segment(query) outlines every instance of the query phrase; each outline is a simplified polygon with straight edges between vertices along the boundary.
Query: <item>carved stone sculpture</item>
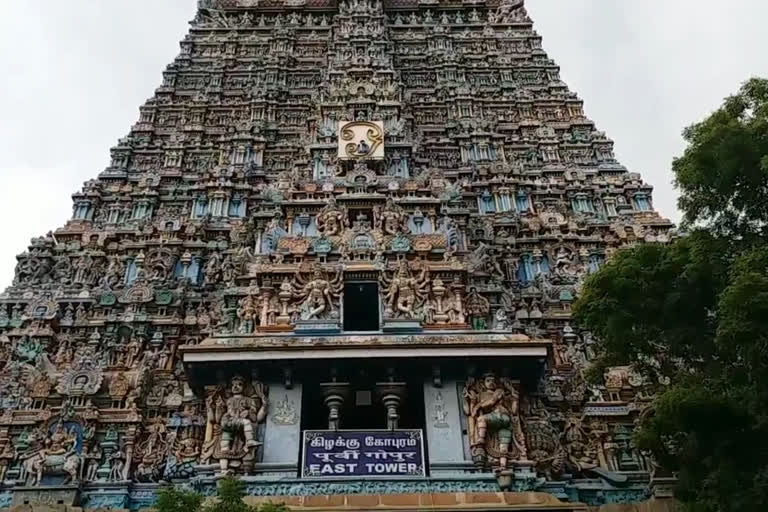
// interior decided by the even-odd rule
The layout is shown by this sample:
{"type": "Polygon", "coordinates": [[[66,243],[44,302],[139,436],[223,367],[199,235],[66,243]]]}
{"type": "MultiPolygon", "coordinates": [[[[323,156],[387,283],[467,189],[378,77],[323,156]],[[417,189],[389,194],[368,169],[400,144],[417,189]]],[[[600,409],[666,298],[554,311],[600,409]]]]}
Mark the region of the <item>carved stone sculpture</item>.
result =
{"type": "Polygon", "coordinates": [[[298,301],[298,309],[300,320],[327,319],[339,319],[339,302],[343,288],[343,276],[341,272],[337,272],[336,276],[330,281],[320,268],[314,268],[310,279],[306,280],[299,272],[295,274],[293,284],[294,296],[298,301]]]}
{"type": "Polygon", "coordinates": [[[389,277],[382,273],[381,278],[382,285],[385,291],[384,299],[385,303],[385,318],[419,319],[420,313],[419,308],[425,300],[429,283],[425,266],[419,275],[415,278],[407,263],[402,261],[393,276],[389,277]]]}
{"type": "Polygon", "coordinates": [[[231,379],[228,391],[218,390],[208,396],[206,402],[207,425],[202,460],[218,459],[222,472],[228,471],[232,462],[240,465],[246,462],[253,462],[255,449],[262,444],[257,437],[257,427],[266,419],[268,403],[263,384],[256,382],[247,388],[244,377],[236,376],[231,379]]]}
{"type": "Polygon", "coordinates": [[[493,373],[488,373],[479,381],[469,380],[464,389],[464,411],[468,418],[470,443],[476,462],[481,465],[492,464],[499,469],[506,469],[509,460],[525,460],[527,456],[526,440],[523,433],[519,411],[519,393],[512,382],[507,379],[498,380],[493,373]]]}
{"type": "Polygon", "coordinates": [[[29,440],[30,448],[18,456],[21,461],[21,478],[28,485],[39,485],[44,475],[66,475],[66,482],[75,482],[79,481],[80,456],[78,452],[78,439],[76,433],[72,430],[67,428],[62,422],[58,422],[52,428],[50,433],[47,434],[38,429],[29,440]]]}
{"type": "Polygon", "coordinates": [[[335,199],[332,197],[326,206],[321,209],[317,216],[316,220],[318,231],[323,234],[329,237],[341,235],[344,228],[348,226],[348,220],[346,211],[337,205],[335,199]]]}

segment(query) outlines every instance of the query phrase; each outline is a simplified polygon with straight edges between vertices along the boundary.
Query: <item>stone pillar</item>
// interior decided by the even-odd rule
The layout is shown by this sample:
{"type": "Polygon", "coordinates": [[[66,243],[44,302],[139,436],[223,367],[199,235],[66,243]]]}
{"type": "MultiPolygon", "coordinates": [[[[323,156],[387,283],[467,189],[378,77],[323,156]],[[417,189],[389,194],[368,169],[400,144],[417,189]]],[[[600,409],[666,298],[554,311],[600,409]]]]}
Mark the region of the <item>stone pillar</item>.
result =
{"type": "Polygon", "coordinates": [[[126,481],[130,480],[130,472],[133,461],[133,455],[137,426],[130,426],[123,439],[125,444],[124,449],[126,458],[122,474],[122,479],[126,481]]]}
{"type": "Polygon", "coordinates": [[[273,383],[269,385],[270,404],[266,422],[264,437],[263,464],[271,464],[290,465],[294,475],[295,469],[298,465],[301,437],[301,424],[302,384],[296,383],[289,390],[282,384],[273,383]]]}
{"type": "Polygon", "coordinates": [[[376,391],[387,411],[386,423],[388,429],[395,430],[398,428],[399,418],[399,407],[405,395],[406,389],[406,384],[401,382],[383,382],[376,384],[376,391]]]}
{"type": "Polygon", "coordinates": [[[320,383],[324,399],[324,402],[328,408],[329,412],[328,421],[329,423],[328,430],[339,430],[341,422],[340,412],[344,402],[350,394],[350,384],[337,382],[320,383]]]}
{"type": "Polygon", "coordinates": [[[444,380],[441,387],[436,387],[434,379],[426,379],[424,385],[424,394],[426,421],[425,420],[431,471],[432,475],[461,472],[461,467],[466,464],[464,454],[461,419],[461,410],[458,392],[458,382],[453,380],[444,380]]]}

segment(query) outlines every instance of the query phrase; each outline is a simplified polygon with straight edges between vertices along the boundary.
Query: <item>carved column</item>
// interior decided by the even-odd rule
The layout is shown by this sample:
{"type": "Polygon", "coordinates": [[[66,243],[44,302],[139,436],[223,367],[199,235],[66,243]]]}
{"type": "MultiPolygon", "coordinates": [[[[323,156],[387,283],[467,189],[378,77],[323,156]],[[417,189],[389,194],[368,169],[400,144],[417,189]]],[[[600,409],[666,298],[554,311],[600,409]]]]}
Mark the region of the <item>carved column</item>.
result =
{"type": "Polygon", "coordinates": [[[123,480],[127,481],[130,480],[130,472],[131,468],[137,427],[135,425],[129,427],[123,438],[125,445],[124,449],[125,451],[125,464],[123,468],[122,475],[123,480]]]}
{"type": "Polygon", "coordinates": [[[383,382],[376,384],[376,391],[387,411],[387,428],[391,430],[397,429],[399,424],[399,407],[406,394],[406,384],[402,382],[383,382]]]}
{"type": "Polygon", "coordinates": [[[351,385],[349,383],[331,382],[326,383],[321,383],[320,385],[325,403],[329,410],[328,422],[329,424],[329,430],[338,430],[341,422],[340,412],[345,400],[349,398],[351,385]]]}

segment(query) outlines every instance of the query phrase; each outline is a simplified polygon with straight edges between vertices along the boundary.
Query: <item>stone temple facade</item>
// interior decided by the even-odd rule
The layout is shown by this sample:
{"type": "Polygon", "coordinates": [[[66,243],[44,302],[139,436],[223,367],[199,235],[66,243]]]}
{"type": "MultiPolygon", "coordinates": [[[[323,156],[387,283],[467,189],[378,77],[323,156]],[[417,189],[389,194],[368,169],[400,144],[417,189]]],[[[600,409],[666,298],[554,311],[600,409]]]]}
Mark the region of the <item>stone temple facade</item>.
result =
{"type": "Polygon", "coordinates": [[[251,495],[284,497],[291,503],[323,497],[326,508],[357,496],[407,500],[430,495],[435,503],[505,491],[541,497],[548,510],[584,510],[583,505],[642,502],[652,495],[654,464],[632,444],[633,425],[649,401],[643,382],[627,368],[611,368],[602,386],[587,386],[581,372],[594,355],[590,336],[572,327],[569,313],[583,281],[624,245],[669,239],[673,225],[653,211],[650,186],[615,160],[612,143],[584,114],[582,102],[560,79],[558,66],[544,52],[522,0],[202,0],[179,53],[127,136],[111,149],[111,165],[74,195],[73,218],[19,254],[14,282],[0,297],[0,505],[44,503],[135,509],[152,505],[158,486],[169,482],[212,495],[221,474],[241,475],[251,495]]]}

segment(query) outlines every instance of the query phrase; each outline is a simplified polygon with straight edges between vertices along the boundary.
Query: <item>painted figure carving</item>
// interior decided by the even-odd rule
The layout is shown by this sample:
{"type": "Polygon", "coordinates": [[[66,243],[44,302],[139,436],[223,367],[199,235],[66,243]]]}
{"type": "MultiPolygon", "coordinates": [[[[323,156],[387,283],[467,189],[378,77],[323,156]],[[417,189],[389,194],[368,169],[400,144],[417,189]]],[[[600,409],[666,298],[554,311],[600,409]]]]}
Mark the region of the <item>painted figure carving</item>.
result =
{"type": "Polygon", "coordinates": [[[66,428],[62,423],[58,421],[53,428],[51,433],[47,436],[38,429],[30,438],[31,449],[20,455],[22,463],[20,478],[29,485],[39,485],[44,475],[66,475],[66,482],[79,480],[80,457],[78,451],[78,439],[75,432],[66,428]]]}
{"type": "Polygon", "coordinates": [[[293,288],[294,297],[298,299],[299,303],[298,309],[301,320],[323,319],[338,317],[337,304],[341,295],[343,287],[343,274],[339,271],[335,278],[329,281],[320,268],[314,268],[311,279],[306,282],[298,271],[294,277],[293,288]]]}
{"type": "Polygon", "coordinates": [[[327,204],[318,214],[316,220],[318,231],[327,236],[336,236],[341,235],[345,227],[348,227],[348,220],[346,210],[342,207],[338,206],[334,197],[332,195],[327,204]]]}
{"type": "Polygon", "coordinates": [[[395,318],[418,319],[417,307],[425,301],[429,285],[426,265],[417,278],[413,276],[406,261],[402,261],[393,277],[389,278],[383,273],[381,277],[382,286],[386,291],[384,298],[386,306],[385,313],[385,318],[395,318]]]}
{"type": "Polygon", "coordinates": [[[249,293],[239,301],[238,305],[237,314],[240,324],[240,333],[246,334],[254,332],[258,324],[259,315],[258,292],[259,294],[258,288],[254,290],[249,290],[249,293]]]}
{"type": "Polygon", "coordinates": [[[255,448],[261,445],[256,436],[256,427],[266,419],[268,404],[263,385],[257,382],[253,384],[251,393],[246,394],[246,380],[240,376],[236,376],[231,379],[228,395],[220,391],[211,394],[206,400],[207,416],[206,443],[204,450],[203,459],[219,458],[221,471],[228,471],[230,460],[242,461],[246,457],[253,458],[255,448]]]}
{"type": "Polygon", "coordinates": [[[384,233],[390,235],[395,235],[402,232],[404,233],[408,231],[407,223],[408,219],[408,214],[389,197],[383,209],[378,209],[376,216],[376,227],[384,233]]]}
{"type": "Polygon", "coordinates": [[[509,379],[501,379],[500,384],[494,373],[485,374],[481,381],[469,380],[464,390],[464,410],[469,422],[469,435],[473,456],[478,463],[482,465],[494,462],[496,467],[502,470],[506,468],[510,458],[514,460],[523,460],[528,456],[519,414],[519,394],[514,385],[509,379]]]}

